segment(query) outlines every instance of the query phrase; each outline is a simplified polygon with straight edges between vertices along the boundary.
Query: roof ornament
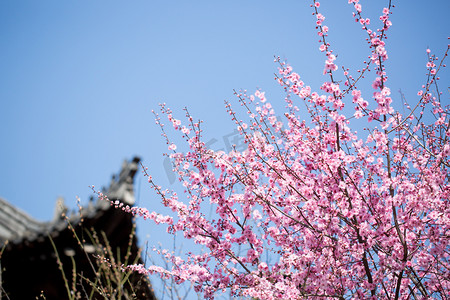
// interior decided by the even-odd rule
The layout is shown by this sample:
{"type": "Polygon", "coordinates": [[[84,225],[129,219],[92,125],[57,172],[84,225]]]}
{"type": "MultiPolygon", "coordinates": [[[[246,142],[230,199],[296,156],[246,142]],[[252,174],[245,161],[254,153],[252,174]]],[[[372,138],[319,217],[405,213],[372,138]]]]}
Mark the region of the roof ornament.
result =
{"type": "Polygon", "coordinates": [[[65,204],[64,198],[60,196],[60,197],[57,198],[55,206],[54,215],[53,219],[56,220],[60,219],[64,219],[64,217],[67,213],[68,209],[66,205],[65,204]]]}
{"type": "Polygon", "coordinates": [[[130,205],[135,205],[135,200],[133,186],[133,180],[136,173],[139,167],[140,158],[136,156],[130,161],[124,160],[121,171],[118,175],[113,175],[111,181],[109,188],[106,189],[106,194],[110,200],[114,200],[119,199],[124,203],[130,205]]]}

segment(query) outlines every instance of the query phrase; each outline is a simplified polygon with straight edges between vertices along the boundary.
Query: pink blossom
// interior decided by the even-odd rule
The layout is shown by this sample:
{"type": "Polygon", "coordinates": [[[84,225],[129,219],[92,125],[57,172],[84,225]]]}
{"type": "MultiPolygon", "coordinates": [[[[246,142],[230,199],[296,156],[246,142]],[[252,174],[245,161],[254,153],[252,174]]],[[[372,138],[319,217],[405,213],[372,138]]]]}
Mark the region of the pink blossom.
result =
{"type": "MultiPolygon", "coordinates": [[[[243,111],[237,111],[226,101],[226,109],[244,145],[226,152],[209,150],[202,135],[202,126],[186,111],[187,127],[182,125],[165,105],[161,104],[161,111],[186,140],[187,152],[177,153],[158,116],[157,123],[161,127],[169,149],[174,171],[186,193],[180,195],[155,184],[152,177],[144,171],[155,194],[171,214],[165,215],[140,207],[133,207],[118,201],[110,201],[113,206],[166,228],[167,232],[190,240],[203,248],[202,252],[178,256],[169,251],[156,252],[167,260],[167,267],[130,265],[129,269],[142,274],[158,274],[179,284],[188,280],[205,299],[213,299],[217,294],[230,289],[230,297],[245,297],[259,299],[404,299],[446,298],[450,293],[449,214],[450,182],[450,147],[449,108],[439,96],[436,77],[444,65],[444,58],[439,60],[429,55],[424,83],[414,100],[393,92],[385,62],[388,58],[387,30],[391,25],[389,8],[383,8],[381,29],[368,30],[370,20],[362,16],[359,0],[348,0],[357,9],[353,17],[361,23],[369,45],[360,72],[338,68],[332,44],[328,40],[328,27],[322,25],[325,17],[318,13],[319,1],[311,5],[321,34],[319,50],[325,54],[324,81],[318,86],[300,80],[300,72],[277,57],[278,71],[275,76],[284,91],[286,111],[279,113],[279,102],[269,102],[261,89],[249,96],[245,90],[236,92],[237,101],[243,111]],[[402,104],[405,99],[414,105],[402,104]]],[[[109,201],[105,195],[99,192],[98,198],[109,201]]]]}

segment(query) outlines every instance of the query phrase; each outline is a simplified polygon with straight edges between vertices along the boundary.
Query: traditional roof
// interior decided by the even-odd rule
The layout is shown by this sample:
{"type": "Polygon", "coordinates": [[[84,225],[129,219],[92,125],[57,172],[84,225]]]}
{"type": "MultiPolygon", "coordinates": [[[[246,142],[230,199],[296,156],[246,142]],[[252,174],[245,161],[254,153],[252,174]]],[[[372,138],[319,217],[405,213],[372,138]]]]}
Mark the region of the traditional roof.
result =
{"type": "MultiPolygon", "coordinates": [[[[81,212],[77,211],[72,211],[66,220],[61,214],[68,215],[68,208],[65,206],[63,198],[58,198],[55,207],[55,212],[53,220],[46,222],[41,222],[35,219],[25,212],[9,203],[4,199],[0,197],[0,245],[3,245],[7,239],[9,244],[17,244],[26,241],[31,242],[39,238],[45,237],[49,234],[54,237],[67,228],[67,220],[72,224],[78,224],[82,218],[87,219],[92,218],[101,214],[110,209],[111,205],[107,202],[99,199],[94,203],[92,197],[87,207],[82,207],[81,212]]],[[[131,206],[135,203],[133,188],[133,179],[139,167],[140,158],[135,156],[131,162],[124,161],[120,172],[117,176],[113,174],[109,187],[102,190],[111,200],[119,200],[131,206]]]]}
{"type": "Polygon", "coordinates": [[[4,199],[0,197],[0,244],[3,245],[6,240],[20,242],[20,238],[21,239],[26,236],[34,236],[38,233],[47,231],[46,228],[46,224],[35,220],[29,215],[23,211],[15,207],[4,199]]]}
{"type": "MultiPolygon", "coordinates": [[[[1,255],[0,294],[7,293],[11,299],[35,299],[43,289],[46,300],[67,298],[67,292],[65,288],[61,273],[56,262],[57,256],[65,267],[66,278],[72,278],[72,263],[74,258],[76,263],[76,272],[95,281],[96,272],[92,271],[92,261],[96,258],[87,256],[95,253],[95,247],[87,237],[91,232],[103,233],[107,241],[100,241],[108,243],[113,250],[118,252],[113,255],[121,255],[121,259],[125,259],[124,253],[131,249],[130,260],[138,259],[139,249],[135,235],[130,245],[130,236],[134,230],[133,217],[129,214],[117,209],[105,200],[90,200],[88,205],[83,207],[77,212],[69,212],[62,198],[57,199],[54,219],[45,223],[36,220],[26,213],[0,198],[0,246],[5,249],[1,255]],[[74,234],[80,237],[79,242],[74,238],[74,234]],[[56,245],[57,253],[55,253],[52,243],[56,245]],[[22,288],[27,285],[27,289],[22,288]]],[[[118,200],[130,206],[134,205],[135,201],[133,190],[133,179],[139,167],[140,158],[136,157],[129,161],[125,161],[119,174],[113,177],[108,187],[102,190],[112,200],[118,200]]],[[[155,299],[148,280],[137,274],[132,280],[134,294],[137,290],[140,296],[136,299],[155,299]]]]}

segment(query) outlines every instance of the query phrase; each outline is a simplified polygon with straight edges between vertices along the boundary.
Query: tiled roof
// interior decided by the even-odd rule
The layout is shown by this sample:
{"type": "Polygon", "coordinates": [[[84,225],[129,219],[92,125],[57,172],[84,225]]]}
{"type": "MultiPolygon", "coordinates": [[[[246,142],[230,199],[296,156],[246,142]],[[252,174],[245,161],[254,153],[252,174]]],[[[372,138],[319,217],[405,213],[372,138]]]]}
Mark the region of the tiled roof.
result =
{"type": "MultiPolygon", "coordinates": [[[[62,198],[57,199],[54,219],[47,222],[41,222],[35,219],[25,212],[15,207],[4,199],[0,198],[0,247],[8,240],[9,243],[16,244],[20,243],[24,240],[33,241],[41,237],[45,237],[49,234],[53,237],[58,235],[58,233],[67,228],[67,220],[61,217],[62,212],[66,213],[71,224],[77,224],[82,218],[87,219],[97,216],[107,210],[112,206],[107,201],[101,200],[95,201],[91,199],[88,205],[82,208],[80,212],[67,213],[67,209],[62,198]]],[[[133,179],[139,167],[140,158],[135,157],[130,161],[124,161],[121,171],[117,176],[113,176],[110,185],[104,191],[108,196],[110,200],[114,200],[118,199],[128,205],[132,206],[135,202],[133,190],[133,179]]]]}

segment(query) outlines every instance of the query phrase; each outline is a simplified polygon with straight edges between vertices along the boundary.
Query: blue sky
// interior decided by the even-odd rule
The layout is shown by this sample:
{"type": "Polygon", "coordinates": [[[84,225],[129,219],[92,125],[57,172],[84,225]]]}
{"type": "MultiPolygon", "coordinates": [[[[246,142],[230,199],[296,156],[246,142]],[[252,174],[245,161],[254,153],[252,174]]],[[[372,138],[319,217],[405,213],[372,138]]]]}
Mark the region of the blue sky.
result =
{"type": "MultiPolygon", "coordinates": [[[[89,185],[103,186],[108,183],[112,174],[118,171],[123,160],[139,154],[161,186],[173,187],[164,169],[162,153],[168,150],[150,111],[165,101],[181,119],[184,115],[182,108],[187,106],[194,117],[204,120],[205,140],[217,139],[212,148],[225,148],[223,137],[232,133],[234,128],[224,108],[223,100],[234,102],[233,89],[264,90],[276,107],[283,107],[283,93],[272,77],[277,68],[273,61],[274,54],[287,59],[306,83],[316,89],[324,79],[322,75],[324,56],[319,50],[310,1],[99,1],[0,1],[0,195],[39,220],[50,220],[53,216],[56,197],[63,196],[68,207],[75,208],[77,194],[85,203],[91,194],[89,185]]],[[[427,47],[440,56],[448,45],[450,4],[447,0],[429,1],[393,1],[395,5],[392,17],[393,27],[389,30],[387,67],[390,75],[389,86],[396,102],[400,88],[412,103],[424,79],[427,47]]],[[[326,0],[321,3],[326,25],[330,27],[329,40],[338,57],[337,64],[358,70],[369,54],[364,33],[352,18],[352,7],[345,1],[326,0]]],[[[149,190],[143,177],[137,177],[139,204],[160,210],[159,200],[149,190]]],[[[172,241],[151,224],[139,223],[141,240],[148,239],[150,244],[160,241],[171,245],[172,241]]],[[[388,1],[362,1],[363,7],[374,22],[388,1]]],[[[442,76],[441,89],[446,93],[443,100],[448,102],[448,76],[442,76]]],[[[372,92],[369,88],[365,96],[369,99],[372,92]]]]}

